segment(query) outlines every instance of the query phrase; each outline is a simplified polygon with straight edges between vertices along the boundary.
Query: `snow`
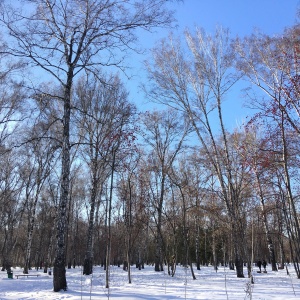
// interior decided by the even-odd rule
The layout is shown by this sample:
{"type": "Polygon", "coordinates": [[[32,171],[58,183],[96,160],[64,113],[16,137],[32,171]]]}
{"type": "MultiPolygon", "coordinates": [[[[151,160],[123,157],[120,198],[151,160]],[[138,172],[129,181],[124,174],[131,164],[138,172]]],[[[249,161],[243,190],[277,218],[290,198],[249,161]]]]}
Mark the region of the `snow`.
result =
{"type": "MultiPolygon", "coordinates": [[[[87,276],[81,275],[82,271],[80,267],[73,269],[67,269],[67,275],[68,291],[53,292],[52,277],[41,270],[32,270],[29,274],[39,274],[39,277],[22,277],[16,278],[15,274],[22,274],[22,269],[18,268],[13,269],[13,279],[8,278],[6,272],[0,272],[0,300],[7,300],[15,299],[22,300],[37,299],[50,300],[67,299],[65,300],[86,299],[102,300],[106,299],[125,300],[159,300],[196,299],[219,300],[223,299],[238,300],[245,299],[270,300],[300,299],[300,280],[296,278],[292,266],[289,267],[290,275],[288,275],[284,269],[277,272],[257,273],[257,267],[253,270],[254,282],[253,286],[249,284],[249,278],[237,278],[235,272],[221,266],[216,273],[212,266],[202,267],[199,271],[194,269],[197,279],[193,281],[190,270],[181,266],[177,266],[175,277],[168,276],[166,272],[155,272],[153,266],[145,266],[145,269],[139,270],[134,267],[131,268],[132,274],[132,284],[128,283],[127,273],[120,267],[112,266],[110,273],[110,289],[105,288],[105,271],[99,266],[95,266],[93,275],[87,276]],[[252,299],[249,293],[249,285],[252,289],[252,299]]],[[[247,274],[246,268],[243,273],[247,274]]]]}

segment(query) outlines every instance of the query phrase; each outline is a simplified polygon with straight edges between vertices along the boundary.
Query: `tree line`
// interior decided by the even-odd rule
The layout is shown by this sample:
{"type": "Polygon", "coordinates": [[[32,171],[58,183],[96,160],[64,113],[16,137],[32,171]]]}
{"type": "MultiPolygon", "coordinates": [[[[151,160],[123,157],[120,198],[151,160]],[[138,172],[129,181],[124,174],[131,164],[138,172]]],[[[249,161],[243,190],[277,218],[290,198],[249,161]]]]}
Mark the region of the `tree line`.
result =
{"type": "Polygon", "coordinates": [[[247,276],[251,277],[253,261],[267,259],[273,271],[288,267],[285,263],[291,261],[300,279],[300,262],[298,205],[299,191],[298,173],[299,109],[299,63],[300,57],[299,22],[275,37],[257,33],[247,37],[232,38],[228,29],[220,28],[209,34],[204,29],[188,30],[179,38],[171,34],[153,49],[151,58],[146,61],[147,82],[143,86],[144,95],[161,109],[141,113],[130,99],[130,94],[116,69],[126,71],[124,56],[130,51],[139,51],[135,47],[137,29],[150,30],[155,27],[167,27],[174,21],[169,1],[79,0],[66,1],[45,0],[33,2],[24,10],[8,2],[0,2],[2,36],[1,40],[0,155],[0,236],[2,271],[10,272],[13,266],[22,266],[25,274],[32,268],[53,268],[53,291],[67,289],[66,268],[82,265],[84,275],[92,275],[93,265],[100,264],[106,269],[106,287],[109,287],[109,265],[122,265],[131,283],[131,265],[141,268],[146,264],[153,264],[154,271],[166,270],[173,277],[178,263],[188,266],[194,279],[193,262],[198,269],[211,263],[217,271],[219,263],[236,271],[237,277],[245,277],[243,266],[248,265],[247,276]],[[244,101],[254,112],[244,124],[231,131],[226,126],[226,100],[241,82],[245,82],[244,99],[236,98],[237,102],[244,101]]]}

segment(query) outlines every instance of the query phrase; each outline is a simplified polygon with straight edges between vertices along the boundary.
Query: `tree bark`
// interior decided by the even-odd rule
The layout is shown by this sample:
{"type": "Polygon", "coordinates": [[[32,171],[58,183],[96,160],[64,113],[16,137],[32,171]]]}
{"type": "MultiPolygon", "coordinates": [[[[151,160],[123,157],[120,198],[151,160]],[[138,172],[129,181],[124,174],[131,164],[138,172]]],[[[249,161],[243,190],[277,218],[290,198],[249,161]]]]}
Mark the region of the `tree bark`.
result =
{"type": "Polygon", "coordinates": [[[258,186],[259,192],[259,196],[261,205],[262,215],[265,232],[267,243],[268,245],[269,255],[272,267],[272,271],[278,271],[276,263],[276,260],[274,247],[269,228],[268,220],[267,218],[265,205],[265,201],[261,185],[261,182],[259,176],[256,171],[256,181],[258,186]]]}
{"type": "Polygon", "coordinates": [[[91,197],[90,203],[91,205],[89,217],[89,224],[87,238],[86,254],[85,255],[83,270],[83,275],[88,275],[92,274],[93,270],[93,244],[94,226],[95,206],[96,202],[97,188],[97,182],[96,174],[97,170],[94,170],[92,186],[91,197]]]}
{"type": "Polygon", "coordinates": [[[67,225],[66,223],[67,219],[67,208],[69,192],[70,176],[70,142],[69,138],[70,130],[70,112],[71,92],[73,77],[73,70],[69,69],[68,76],[67,85],[65,86],[64,101],[63,126],[62,160],[61,179],[61,186],[59,207],[57,219],[57,236],[56,255],[54,263],[53,274],[53,283],[54,291],[57,292],[61,290],[67,290],[67,286],[65,264],[65,259],[66,250],[65,241],[66,237],[65,236],[67,225]]]}
{"type": "MultiPolygon", "coordinates": [[[[108,204],[107,226],[108,227],[107,232],[107,240],[106,259],[106,288],[109,288],[109,282],[110,284],[109,277],[110,262],[111,242],[111,223],[112,203],[113,184],[114,176],[114,171],[115,165],[116,151],[117,150],[113,149],[112,168],[111,179],[110,188],[110,192],[108,204]]],[[[131,262],[128,262],[128,268],[130,263],[131,262]]]]}
{"type": "Polygon", "coordinates": [[[162,174],[162,177],[160,189],[160,195],[158,205],[156,210],[157,212],[156,236],[156,240],[155,259],[155,271],[159,272],[164,270],[163,267],[163,238],[161,230],[162,230],[162,208],[164,200],[165,186],[165,174],[162,174]]]}
{"type": "Polygon", "coordinates": [[[23,272],[24,274],[28,274],[30,265],[31,251],[31,247],[32,243],[34,226],[36,213],[36,209],[38,198],[38,194],[36,194],[35,197],[34,202],[33,200],[32,210],[30,213],[31,215],[29,219],[28,229],[27,236],[27,243],[25,260],[25,264],[23,272]]]}
{"type": "Polygon", "coordinates": [[[196,262],[197,270],[201,270],[200,265],[200,225],[198,223],[198,217],[196,220],[196,226],[197,230],[196,237],[195,249],[196,253],[196,262]]]}

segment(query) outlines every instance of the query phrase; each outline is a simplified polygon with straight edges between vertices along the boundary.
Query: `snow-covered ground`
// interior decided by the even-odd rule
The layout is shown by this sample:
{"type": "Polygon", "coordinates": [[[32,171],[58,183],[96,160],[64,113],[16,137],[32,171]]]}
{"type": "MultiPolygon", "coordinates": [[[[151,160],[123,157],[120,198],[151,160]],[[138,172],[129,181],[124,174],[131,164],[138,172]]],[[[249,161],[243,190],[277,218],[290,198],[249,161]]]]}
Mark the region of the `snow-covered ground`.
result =
{"type": "Polygon", "coordinates": [[[44,274],[42,270],[32,270],[29,274],[41,274],[37,277],[24,277],[16,278],[16,274],[22,274],[22,270],[18,268],[13,270],[13,279],[7,278],[6,272],[0,272],[0,300],[17,299],[21,300],[34,299],[54,300],[61,299],[73,300],[78,299],[91,299],[100,300],[104,299],[127,300],[158,300],[197,299],[217,300],[226,299],[234,300],[249,299],[257,300],[262,299],[282,300],[293,299],[300,299],[300,280],[296,278],[295,274],[291,266],[289,277],[284,269],[277,272],[273,272],[269,270],[267,274],[258,274],[254,267],[254,285],[250,285],[252,293],[252,298],[250,297],[249,278],[236,278],[235,272],[221,266],[216,274],[212,267],[202,267],[200,271],[194,270],[197,279],[193,281],[189,269],[178,266],[174,277],[167,276],[167,272],[154,272],[153,266],[146,266],[142,271],[132,267],[132,283],[129,284],[127,278],[127,272],[123,271],[121,267],[111,267],[110,278],[110,289],[105,288],[105,271],[100,267],[95,267],[93,276],[82,276],[80,267],[73,269],[67,270],[67,276],[68,290],[57,293],[53,293],[52,279],[52,275],[44,274]]]}

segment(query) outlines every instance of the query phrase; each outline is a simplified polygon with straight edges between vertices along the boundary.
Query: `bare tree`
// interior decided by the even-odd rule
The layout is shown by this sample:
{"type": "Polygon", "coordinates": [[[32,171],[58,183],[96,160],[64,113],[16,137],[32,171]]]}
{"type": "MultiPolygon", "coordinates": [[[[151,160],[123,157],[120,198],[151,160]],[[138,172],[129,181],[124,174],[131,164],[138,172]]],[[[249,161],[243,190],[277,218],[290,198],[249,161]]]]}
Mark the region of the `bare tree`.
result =
{"type": "Polygon", "coordinates": [[[36,216],[37,206],[43,186],[45,181],[49,175],[53,166],[52,163],[55,156],[55,153],[48,143],[35,142],[31,144],[28,143],[24,149],[26,152],[25,158],[22,166],[20,169],[20,175],[24,183],[25,197],[26,209],[28,220],[27,240],[26,243],[25,257],[24,274],[28,274],[28,271],[30,267],[31,251],[33,237],[33,233],[36,216]]]}
{"type": "MultiPolygon", "coordinates": [[[[281,171],[283,175],[282,179],[285,185],[283,189],[287,195],[283,197],[283,207],[290,208],[289,212],[290,214],[286,221],[292,220],[290,224],[287,228],[291,242],[291,250],[294,255],[294,263],[298,278],[300,278],[300,269],[299,265],[300,255],[299,243],[295,242],[300,237],[300,231],[296,201],[291,178],[294,153],[288,146],[295,138],[299,139],[300,130],[299,115],[300,117],[299,102],[299,61],[300,57],[299,40],[299,24],[296,25],[288,29],[280,36],[271,37],[267,35],[261,34],[253,35],[242,40],[236,40],[236,49],[239,54],[238,67],[240,71],[244,74],[251,84],[263,91],[265,97],[261,96],[259,98],[253,89],[247,90],[247,95],[251,101],[249,105],[260,111],[251,119],[250,123],[257,123],[262,124],[262,117],[267,128],[272,128],[273,135],[272,139],[275,141],[281,140],[280,146],[275,148],[282,156],[275,158],[280,161],[282,167],[281,171]],[[294,137],[292,133],[297,133],[294,137]]],[[[275,268],[274,262],[271,267],[275,268]]]]}
{"type": "Polygon", "coordinates": [[[145,237],[146,233],[144,229],[149,217],[147,214],[147,199],[144,194],[145,189],[145,184],[143,180],[144,173],[142,169],[141,161],[143,152],[135,147],[133,147],[123,162],[121,172],[119,173],[118,188],[118,193],[122,214],[123,212],[123,222],[124,229],[122,238],[125,243],[124,259],[123,269],[128,272],[128,282],[132,283],[131,270],[131,264],[135,258],[136,266],[140,271],[143,267],[144,263],[144,257],[145,237]]]}
{"type": "Polygon", "coordinates": [[[120,130],[120,126],[124,126],[130,119],[134,111],[134,107],[127,102],[127,94],[117,75],[112,77],[103,79],[102,83],[95,78],[86,81],[82,78],[76,87],[76,93],[74,102],[78,111],[78,134],[80,135],[81,151],[81,156],[86,163],[90,172],[90,180],[91,184],[90,199],[89,228],[87,238],[86,256],[84,265],[83,274],[88,275],[92,273],[93,257],[93,242],[96,202],[101,196],[103,184],[108,178],[111,172],[110,164],[111,154],[110,142],[114,135],[120,130]]]}
{"type": "Polygon", "coordinates": [[[175,196],[180,199],[181,199],[181,203],[180,207],[182,223],[182,232],[184,248],[184,253],[183,262],[186,267],[189,265],[191,271],[192,277],[195,281],[196,277],[194,273],[192,261],[190,257],[191,237],[191,231],[190,210],[194,207],[195,203],[193,203],[195,199],[193,198],[197,197],[197,186],[193,186],[193,181],[190,177],[191,173],[191,169],[184,163],[186,157],[180,159],[180,162],[178,163],[179,167],[172,166],[170,173],[170,179],[172,183],[177,187],[178,191],[178,195],[175,196]]]}
{"type": "Polygon", "coordinates": [[[241,154],[244,158],[244,162],[248,165],[251,171],[251,178],[253,178],[252,184],[253,186],[253,191],[257,196],[260,201],[260,207],[262,220],[266,236],[266,240],[268,245],[269,255],[273,271],[277,271],[276,259],[275,255],[274,242],[271,234],[270,223],[268,216],[268,198],[274,198],[270,195],[272,192],[272,186],[274,183],[272,179],[273,175],[278,168],[279,164],[276,160],[277,156],[276,150],[272,146],[273,140],[268,136],[268,132],[264,137],[260,136],[254,126],[251,126],[251,131],[245,133],[245,138],[239,147],[241,154]]]}
{"type": "Polygon", "coordinates": [[[1,241],[2,271],[6,270],[10,274],[13,263],[13,251],[17,242],[18,236],[16,232],[16,229],[20,223],[20,221],[23,209],[23,205],[21,205],[20,192],[22,186],[20,182],[20,178],[18,172],[18,166],[16,163],[16,153],[10,152],[0,155],[1,166],[2,165],[1,171],[0,192],[0,206],[1,220],[0,224],[1,236],[2,236],[1,241]]]}
{"type": "Polygon", "coordinates": [[[7,54],[24,59],[29,65],[43,70],[60,84],[63,90],[62,95],[56,95],[63,102],[63,112],[61,118],[63,127],[62,132],[62,154],[61,185],[59,209],[59,215],[57,219],[57,245],[53,279],[54,291],[67,290],[67,284],[65,270],[65,243],[67,208],[69,191],[70,157],[70,120],[72,104],[71,97],[74,78],[80,71],[84,70],[98,73],[99,67],[106,66],[117,66],[122,67],[122,53],[130,49],[136,39],[135,32],[138,28],[149,30],[156,26],[168,26],[172,20],[172,12],[167,10],[165,4],[169,1],[153,0],[134,1],[120,0],[88,0],[84,1],[76,0],[67,1],[47,0],[30,0],[22,4],[27,8],[22,12],[21,8],[11,5],[10,1],[1,1],[1,15],[0,20],[4,34],[10,34],[4,50],[7,54]]]}
{"type": "Polygon", "coordinates": [[[177,156],[183,148],[183,143],[190,129],[188,121],[186,124],[180,122],[179,113],[171,109],[164,112],[160,112],[146,113],[143,117],[142,121],[146,131],[143,135],[144,140],[146,144],[151,147],[150,159],[151,163],[151,173],[153,174],[152,201],[155,212],[156,232],[156,243],[155,266],[155,271],[163,271],[164,247],[164,243],[162,231],[162,221],[168,175],[177,156]]]}
{"type": "Polygon", "coordinates": [[[147,96],[153,100],[176,108],[185,112],[189,118],[206,157],[218,179],[220,190],[230,218],[235,254],[235,262],[238,277],[244,277],[243,270],[243,260],[244,252],[241,240],[244,234],[238,224],[244,220],[240,210],[239,184],[235,180],[230,149],[228,142],[228,133],[224,124],[223,103],[226,94],[238,79],[237,74],[233,71],[234,59],[228,30],[217,29],[214,35],[208,35],[202,30],[198,30],[194,36],[190,32],[186,32],[187,48],[187,53],[181,43],[171,37],[169,42],[164,40],[153,52],[154,58],[154,65],[148,65],[149,78],[153,85],[148,90],[147,96]],[[219,143],[216,137],[220,137],[219,143]]]}

